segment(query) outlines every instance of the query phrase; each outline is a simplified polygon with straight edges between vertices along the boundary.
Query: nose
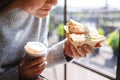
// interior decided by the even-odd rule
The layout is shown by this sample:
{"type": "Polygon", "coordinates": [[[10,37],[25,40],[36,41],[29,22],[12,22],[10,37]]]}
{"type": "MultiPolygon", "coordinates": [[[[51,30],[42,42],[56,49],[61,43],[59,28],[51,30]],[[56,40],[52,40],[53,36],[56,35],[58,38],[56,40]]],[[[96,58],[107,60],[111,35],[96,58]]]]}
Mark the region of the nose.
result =
{"type": "Polygon", "coordinates": [[[48,3],[54,5],[56,5],[58,1],[59,0],[48,0],[48,3]]]}

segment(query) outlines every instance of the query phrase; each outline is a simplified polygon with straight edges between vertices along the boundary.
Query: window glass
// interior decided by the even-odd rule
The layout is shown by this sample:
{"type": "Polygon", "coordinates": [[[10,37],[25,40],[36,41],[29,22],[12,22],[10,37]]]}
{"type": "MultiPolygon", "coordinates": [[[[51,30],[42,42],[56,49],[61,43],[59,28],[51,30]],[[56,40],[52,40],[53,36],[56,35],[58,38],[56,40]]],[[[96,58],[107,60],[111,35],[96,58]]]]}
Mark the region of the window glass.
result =
{"type": "Polygon", "coordinates": [[[49,37],[48,35],[49,39],[49,44],[50,46],[64,39],[64,12],[63,5],[64,7],[64,2],[61,2],[61,0],[58,0],[58,5],[55,6],[52,10],[50,14],[50,18],[49,31],[49,37]]]}
{"type": "MultiPolygon", "coordinates": [[[[63,7],[64,3],[63,5],[64,1],[63,3],[60,2],[65,0],[58,0],[58,5],[57,5],[54,7],[53,8],[49,15],[49,30],[48,37],[49,45],[50,47],[56,43],[62,40],[63,38],[64,40],[64,30],[63,28],[64,24],[64,20],[63,22],[64,18],[63,11],[63,7]],[[62,6],[59,6],[59,2],[61,5],[62,6]]],[[[49,80],[64,80],[64,65],[62,64],[60,65],[59,65],[47,68],[43,71],[42,75],[43,75],[49,80]]]]}
{"type": "Polygon", "coordinates": [[[117,0],[84,0],[74,0],[66,2],[68,3],[68,19],[66,20],[72,19],[77,21],[87,26],[91,27],[95,27],[102,36],[103,34],[106,38],[106,40],[103,44],[102,47],[94,49],[93,53],[84,58],[82,58],[75,60],[79,63],[81,63],[91,66],[89,67],[94,67],[97,71],[97,69],[102,71],[103,72],[108,73],[114,77],[115,77],[116,73],[117,58],[118,52],[119,37],[119,33],[118,31],[120,27],[120,7],[117,7],[120,5],[116,2],[120,2],[117,0]]]}
{"type": "MultiPolygon", "coordinates": [[[[71,18],[72,19],[81,23],[87,26],[91,27],[95,27],[102,36],[103,34],[106,38],[106,40],[103,44],[101,48],[97,48],[93,50],[93,53],[84,58],[77,59],[75,60],[76,62],[84,64],[90,67],[95,68],[95,70],[99,70],[104,73],[107,73],[115,78],[116,72],[117,59],[118,51],[118,47],[119,35],[118,31],[120,28],[120,9],[119,0],[67,0],[67,20],[68,22],[71,18]]],[[[50,14],[50,23],[49,28],[50,26],[49,33],[49,42],[50,46],[64,39],[64,28],[63,30],[64,22],[64,13],[63,15],[64,8],[63,10],[64,4],[64,0],[58,0],[58,5],[55,7],[53,9],[50,14]]],[[[77,75],[77,72],[76,73],[77,75]]]]}

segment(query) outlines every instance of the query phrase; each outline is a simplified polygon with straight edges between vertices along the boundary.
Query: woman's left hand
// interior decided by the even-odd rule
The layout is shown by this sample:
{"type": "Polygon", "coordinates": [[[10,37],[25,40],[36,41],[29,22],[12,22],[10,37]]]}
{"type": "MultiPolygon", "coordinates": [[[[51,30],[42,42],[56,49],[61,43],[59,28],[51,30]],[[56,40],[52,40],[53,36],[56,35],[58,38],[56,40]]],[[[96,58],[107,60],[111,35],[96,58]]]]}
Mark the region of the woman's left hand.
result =
{"type": "Polygon", "coordinates": [[[18,70],[20,80],[31,80],[35,78],[42,73],[42,72],[45,68],[46,64],[46,61],[44,57],[40,57],[34,58],[30,56],[26,55],[22,60],[20,63],[18,70]]]}
{"type": "Polygon", "coordinates": [[[68,56],[74,58],[78,58],[88,56],[86,55],[92,53],[93,49],[88,45],[86,44],[80,47],[80,45],[76,50],[75,47],[69,42],[71,41],[67,40],[65,42],[65,48],[64,46],[65,54],[68,56]]]}

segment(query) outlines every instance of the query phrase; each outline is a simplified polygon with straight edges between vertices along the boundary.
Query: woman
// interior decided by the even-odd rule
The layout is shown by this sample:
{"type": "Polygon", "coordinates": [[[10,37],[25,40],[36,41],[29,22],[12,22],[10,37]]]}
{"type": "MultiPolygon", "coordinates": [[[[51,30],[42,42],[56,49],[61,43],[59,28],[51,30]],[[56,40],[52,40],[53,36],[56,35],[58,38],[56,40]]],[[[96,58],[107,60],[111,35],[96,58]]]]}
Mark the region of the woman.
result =
{"type": "Polygon", "coordinates": [[[32,59],[27,56],[24,56],[24,47],[27,42],[32,41],[36,41],[37,39],[38,30],[40,22],[40,18],[43,18],[43,22],[41,23],[45,23],[46,22],[46,18],[45,18],[49,13],[52,7],[53,6],[57,4],[57,0],[2,0],[4,1],[0,1],[0,80],[31,80],[38,76],[44,69],[46,65],[46,61],[48,62],[47,66],[52,66],[57,64],[64,63],[68,61],[72,60],[72,58],[78,58],[84,56],[86,56],[87,53],[92,51],[91,47],[90,47],[86,45],[82,47],[79,47],[77,51],[74,48],[67,39],[64,40],[52,46],[53,47],[48,47],[48,45],[47,43],[48,27],[43,24],[40,31],[40,36],[39,42],[43,43],[48,48],[48,52],[46,60],[42,57],[35,58],[31,60],[32,59]],[[20,64],[20,65],[17,64],[21,63],[20,64]]]}

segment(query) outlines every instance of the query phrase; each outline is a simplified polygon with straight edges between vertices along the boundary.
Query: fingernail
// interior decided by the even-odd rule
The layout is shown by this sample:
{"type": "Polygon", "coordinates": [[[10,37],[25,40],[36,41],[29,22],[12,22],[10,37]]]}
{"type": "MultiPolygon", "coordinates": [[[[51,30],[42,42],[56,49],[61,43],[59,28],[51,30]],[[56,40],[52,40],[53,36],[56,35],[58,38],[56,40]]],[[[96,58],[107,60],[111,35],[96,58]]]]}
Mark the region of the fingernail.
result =
{"type": "Polygon", "coordinates": [[[47,65],[47,61],[43,62],[46,64],[44,65],[47,65]]]}
{"type": "Polygon", "coordinates": [[[45,60],[46,60],[46,57],[42,58],[45,60]]]}
{"type": "Polygon", "coordinates": [[[46,65],[47,65],[47,61],[44,61],[44,62],[39,65],[39,66],[46,65]]]}

